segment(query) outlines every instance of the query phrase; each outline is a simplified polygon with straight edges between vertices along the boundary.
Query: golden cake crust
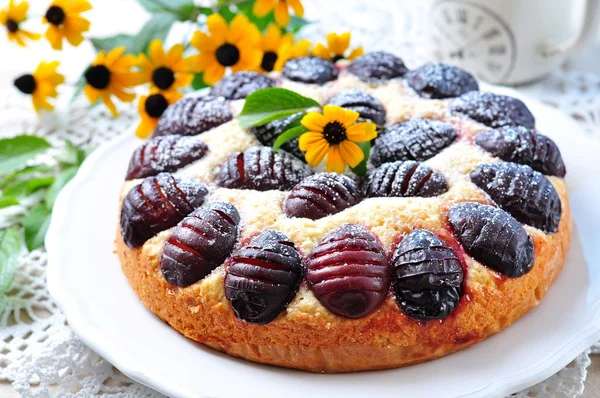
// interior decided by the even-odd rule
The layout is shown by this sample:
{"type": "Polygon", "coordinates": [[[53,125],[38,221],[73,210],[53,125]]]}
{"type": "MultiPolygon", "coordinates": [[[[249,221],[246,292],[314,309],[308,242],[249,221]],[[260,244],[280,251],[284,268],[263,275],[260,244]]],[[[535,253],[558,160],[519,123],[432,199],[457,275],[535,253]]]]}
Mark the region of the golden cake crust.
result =
{"type": "MultiPolygon", "coordinates": [[[[164,231],[134,250],[126,246],[117,230],[116,247],[123,271],[136,293],[147,308],[185,336],[231,355],[257,362],[317,372],[347,372],[398,367],[434,359],[461,350],[505,328],[539,303],[562,267],[570,244],[572,223],[566,186],[562,178],[548,177],[561,199],[562,215],[558,231],[551,235],[525,225],[534,243],[535,263],[531,272],[517,278],[506,278],[466,255],[465,291],[456,310],[444,320],[423,322],[411,319],[400,310],[391,290],[383,304],[371,314],[359,319],[346,319],[333,314],[323,307],[303,281],[295,298],[275,320],[265,325],[249,324],[236,318],[225,295],[223,265],[204,279],[188,287],[177,287],[166,282],[160,270],[162,248],[171,231],[164,231]]],[[[459,136],[458,141],[424,164],[445,175],[449,186],[449,192],[435,198],[370,198],[340,213],[319,220],[289,219],[280,208],[287,193],[278,191],[258,192],[225,189],[214,186],[213,169],[231,153],[257,144],[234,120],[202,135],[211,150],[207,158],[180,172],[205,182],[211,189],[210,201],[227,201],[236,206],[242,218],[242,230],[238,247],[263,230],[275,229],[290,237],[304,258],[324,235],[345,223],[360,223],[378,237],[387,252],[391,254],[399,237],[417,228],[424,228],[449,238],[446,212],[452,204],[471,201],[491,204],[486,194],[469,181],[468,173],[482,163],[499,162],[472,143],[472,136],[485,128],[473,122],[447,114],[447,102],[412,98],[396,99],[393,95],[406,88],[393,81],[387,88],[360,86],[387,105],[388,123],[403,120],[416,115],[447,121],[455,127],[459,136]]],[[[334,91],[359,84],[343,76],[336,86],[309,93],[323,103],[334,91]]],[[[140,180],[126,182],[121,198],[140,180]]]]}

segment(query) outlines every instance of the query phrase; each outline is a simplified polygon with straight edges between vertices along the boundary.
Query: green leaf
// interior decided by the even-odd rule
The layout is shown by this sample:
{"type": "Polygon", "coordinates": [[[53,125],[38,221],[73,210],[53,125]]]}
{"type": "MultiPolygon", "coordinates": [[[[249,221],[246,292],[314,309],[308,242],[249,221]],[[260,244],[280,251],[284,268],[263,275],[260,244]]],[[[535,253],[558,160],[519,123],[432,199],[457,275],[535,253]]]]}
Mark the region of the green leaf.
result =
{"type": "Polygon", "coordinates": [[[165,40],[174,22],[178,20],[176,15],[168,13],[155,13],[152,17],[144,26],[135,38],[132,49],[132,53],[136,54],[146,52],[150,44],[150,42],[156,39],[163,41],[165,40]]]}
{"type": "Polygon", "coordinates": [[[360,176],[365,176],[367,172],[367,162],[369,158],[370,154],[371,144],[370,142],[364,142],[362,143],[356,143],[361,149],[363,151],[364,157],[363,161],[362,161],[355,167],[350,169],[357,175],[360,176]]]}
{"type": "Polygon", "coordinates": [[[23,135],[10,138],[0,139],[0,174],[5,174],[13,171],[23,166],[29,160],[47,150],[51,146],[48,142],[42,138],[28,135],[23,135]]]}
{"type": "Polygon", "coordinates": [[[18,205],[20,203],[18,199],[14,197],[10,197],[2,195],[1,197],[0,195],[0,209],[3,208],[9,207],[14,205],[18,205]]]}
{"type": "Polygon", "coordinates": [[[120,34],[116,35],[102,38],[90,38],[91,43],[97,52],[103,51],[107,52],[117,47],[126,46],[126,53],[132,53],[132,49],[133,49],[136,38],[135,36],[126,34],[120,34]]]}
{"type": "Polygon", "coordinates": [[[34,166],[29,166],[22,169],[16,171],[8,175],[4,178],[0,184],[0,187],[3,188],[7,186],[11,182],[20,177],[24,176],[28,174],[37,173],[46,173],[54,170],[50,167],[45,165],[36,165],[34,166]]]}
{"type": "Polygon", "coordinates": [[[289,25],[286,27],[287,31],[292,33],[295,34],[299,32],[303,27],[312,23],[313,22],[306,19],[292,15],[290,21],[289,25]]]}
{"type": "Polygon", "coordinates": [[[199,73],[194,75],[194,78],[192,82],[192,88],[195,90],[199,90],[210,86],[204,82],[203,77],[203,73],[199,73]]]}
{"type": "Polygon", "coordinates": [[[39,189],[47,187],[53,184],[55,179],[54,177],[40,177],[14,183],[7,185],[3,190],[3,196],[6,196],[18,198],[23,198],[38,190],[39,189]]]}
{"type": "Polygon", "coordinates": [[[32,251],[44,245],[44,239],[50,223],[51,216],[51,212],[44,203],[41,203],[23,218],[24,236],[26,245],[29,251],[32,251]]]}
{"type": "Polygon", "coordinates": [[[310,130],[302,125],[285,130],[282,134],[280,134],[274,143],[273,149],[276,153],[282,145],[287,142],[291,140],[300,136],[310,130]]]}
{"type": "Polygon", "coordinates": [[[250,22],[254,23],[260,31],[264,31],[269,25],[275,23],[274,14],[273,12],[268,13],[265,17],[257,17],[253,12],[254,0],[245,0],[235,5],[239,12],[245,15],[249,18],[250,22]]]}
{"type": "Polygon", "coordinates": [[[182,21],[189,20],[193,20],[193,16],[196,10],[193,0],[138,0],[139,3],[147,10],[153,14],[160,13],[169,13],[177,16],[178,19],[182,21]]]}
{"type": "Polygon", "coordinates": [[[71,167],[64,170],[57,175],[53,183],[49,188],[46,193],[45,200],[46,206],[50,209],[52,208],[59,193],[64,187],[75,175],[77,173],[78,167],[71,167]]]}
{"type": "Polygon", "coordinates": [[[9,289],[18,265],[18,259],[21,248],[21,242],[19,234],[15,229],[6,229],[4,230],[0,230],[0,294],[4,295],[9,289]]]}
{"type": "Polygon", "coordinates": [[[281,88],[268,88],[256,91],[247,97],[242,111],[238,118],[240,124],[243,128],[247,128],[260,125],[265,124],[271,121],[281,119],[290,115],[315,107],[320,107],[319,103],[312,99],[308,98],[289,90],[281,88]]]}

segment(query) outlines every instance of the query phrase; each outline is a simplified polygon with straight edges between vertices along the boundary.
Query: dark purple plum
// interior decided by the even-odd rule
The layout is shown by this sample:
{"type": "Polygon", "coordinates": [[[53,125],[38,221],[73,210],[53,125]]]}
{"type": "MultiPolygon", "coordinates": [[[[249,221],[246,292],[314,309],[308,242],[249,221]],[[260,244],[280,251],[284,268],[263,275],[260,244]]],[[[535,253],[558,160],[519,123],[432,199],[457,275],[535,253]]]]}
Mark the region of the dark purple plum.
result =
{"type": "Polygon", "coordinates": [[[410,317],[420,320],[444,319],[450,315],[456,308],[460,300],[462,292],[461,286],[464,278],[464,273],[460,261],[455,252],[434,233],[424,230],[415,230],[403,238],[393,254],[392,265],[393,286],[397,302],[402,310],[410,317]]]}
{"type": "Polygon", "coordinates": [[[366,196],[371,197],[411,197],[415,196],[424,197],[430,197],[440,195],[448,191],[448,187],[445,177],[440,173],[415,161],[396,161],[398,162],[386,163],[376,169],[370,173],[366,190],[366,196]]]}
{"type": "Polygon", "coordinates": [[[233,73],[224,77],[212,87],[210,94],[216,97],[223,97],[229,100],[243,99],[252,93],[258,90],[273,87],[275,86],[275,81],[267,76],[253,71],[243,71],[239,72],[233,73]]]}
{"type": "Polygon", "coordinates": [[[534,129],[535,123],[535,119],[525,104],[518,99],[509,96],[477,91],[471,91],[453,100],[450,109],[453,114],[464,115],[478,122],[490,127],[495,128],[511,125],[519,125],[534,129]]]}
{"type": "Polygon", "coordinates": [[[345,224],[325,236],[312,250],[307,260],[306,277],[313,292],[319,301],[332,312],[342,317],[354,319],[363,317],[374,311],[384,300],[389,290],[390,282],[390,270],[385,251],[377,239],[360,225],[345,224]]]}
{"type": "Polygon", "coordinates": [[[385,124],[386,120],[386,113],[381,103],[374,97],[358,89],[349,89],[335,96],[328,101],[328,105],[334,105],[358,112],[361,118],[366,119],[380,126],[385,124]]]}
{"type": "Polygon", "coordinates": [[[123,200],[120,220],[121,232],[124,243],[131,248],[140,246],[156,234],[174,226],[195,209],[202,205],[208,192],[206,186],[198,181],[175,177],[168,173],[161,173],[156,176],[148,177],[140,184],[132,188],[123,200]]]}
{"type": "Polygon", "coordinates": [[[349,65],[347,70],[364,82],[373,83],[382,83],[386,81],[404,76],[408,70],[401,59],[390,53],[380,51],[366,54],[356,59],[349,65]]]}
{"type": "Polygon", "coordinates": [[[338,78],[338,71],[332,62],[315,56],[307,56],[305,57],[293,58],[289,60],[284,64],[282,72],[283,77],[296,82],[311,84],[317,84],[321,85],[334,80],[338,78]]]}
{"type": "Polygon", "coordinates": [[[457,97],[471,91],[475,91],[479,89],[478,83],[472,75],[460,68],[442,63],[429,63],[410,71],[406,75],[408,85],[416,91],[421,97],[435,99],[443,99],[457,97]]]}
{"type": "Polygon", "coordinates": [[[519,277],[527,273],[534,267],[534,246],[531,239],[521,224],[506,212],[493,206],[476,203],[461,203],[450,208],[448,212],[448,219],[453,233],[469,255],[482,264],[508,277],[519,277]]]}
{"type": "Polygon", "coordinates": [[[471,181],[489,195],[492,200],[518,220],[548,233],[555,233],[558,229],[561,217],[561,201],[554,187],[546,177],[528,166],[514,163],[491,163],[480,165],[470,173],[471,181]]]}
{"type": "Polygon", "coordinates": [[[482,132],[475,137],[475,142],[481,147],[494,156],[506,161],[527,165],[531,167],[535,170],[547,175],[554,175],[560,177],[564,177],[566,173],[566,168],[559,149],[555,143],[550,138],[538,133],[534,130],[521,126],[506,126],[497,129],[489,130],[482,132]]]}
{"type": "Polygon", "coordinates": [[[197,209],[182,220],[175,228],[172,235],[165,244],[161,259],[161,271],[166,281],[172,284],[185,287],[197,282],[207,276],[227,259],[233,250],[238,237],[239,213],[233,205],[225,202],[214,202],[197,209]]]}
{"type": "Polygon", "coordinates": [[[353,180],[347,176],[335,173],[320,173],[308,177],[295,186],[291,191],[284,203],[284,211],[287,216],[292,217],[308,218],[314,220],[338,213],[358,203],[362,200],[362,195],[359,188],[353,180]]]}
{"type": "Polygon", "coordinates": [[[219,186],[232,189],[249,189],[261,191],[274,190],[288,190],[292,188],[303,179],[312,174],[312,169],[286,153],[275,153],[271,148],[263,147],[261,148],[252,148],[242,153],[236,153],[230,156],[220,168],[217,173],[216,182],[219,186]]]}
{"type": "Polygon", "coordinates": [[[174,135],[162,136],[151,139],[136,149],[131,158],[126,178],[128,180],[147,177],[155,175],[161,172],[172,172],[202,158],[208,150],[207,146],[203,141],[196,137],[190,137],[174,135]]]}
{"type": "MultiPolygon", "coordinates": [[[[250,128],[250,132],[256,137],[259,142],[266,146],[272,147],[279,135],[283,133],[288,124],[300,115],[300,113],[298,113],[285,118],[272,121],[263,125],[257,126],[250,128]]],[[[305,154],[298,148],[299,143],[298,138],[294,138],[286,142],[280,148],[297,158],[305,162],[305,154]]]]}
{"type": "Polygon", "coordinates": [[[206,96],[193,96],[191,97],[185,97],[167,108],[159,120],[153,134],[154,137],[168,135],[180,135],[191,136],[198,135],[211,129],[221,125],[233,119],[233,114],[224,98],[220,97],[206,96]]]}
{"type": "Polygon", "coordinates": [[[301,257],[294,245],[286,236],[276,231],[270,230],[262,233],[253,239],[232,256],[229,264],[226,269],[225,284],[225,294],[231,305],[236,317],[249,323],[260,324],[266,324],[272,321],[283,311],[296,295],[303,273],[303,266],[301,257]]]}
{"type": "Polygon", "coordinates": [[[390,162],[401,160],[410,160],[421,161],[426,160],[436,155],[442,150],[452,144],[456,138],[456,134],[453,127],[449,124],[443,122],[425,119],[412,119],[386,128],[381,135],[376,141],[371,154],[371,161],[373,165],[378,166],[390,162]]]}

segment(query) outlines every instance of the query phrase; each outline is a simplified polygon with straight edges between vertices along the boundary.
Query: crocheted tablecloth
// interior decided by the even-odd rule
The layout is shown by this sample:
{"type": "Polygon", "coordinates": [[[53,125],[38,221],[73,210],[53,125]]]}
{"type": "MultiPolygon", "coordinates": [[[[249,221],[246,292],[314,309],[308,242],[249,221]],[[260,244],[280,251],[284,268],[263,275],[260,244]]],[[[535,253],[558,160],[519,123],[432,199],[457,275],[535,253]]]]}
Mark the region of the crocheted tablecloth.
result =
{"type": "MultiPolygon", "coordinates": [[[[43,248],[20,257],[20,264],[9,294],[0,301],[0,380],[11,382],[14,389],[25,397],[91,397],[95,396],[144,397],[158,397],[162,395],[129,379],[88,348],[73,334],[64,316],[49,296],[45,280],[47,257],[43,248]]],[[[314,40],[320,40],[330,31],[353,31],[353,43],[362,44],[367,51],[386,49],[401,55],[410,68],[427,61],[422,42],[424,35],[423,13],[425,8],[422,1],[406,1],[401,4],[394,0],[365,1],[357,0],[343,0],[343,11],[339,8],[340,1],[304,0],[308,18],[320,21],[306,27],[302,35],[314,40]]],[[[55,113],[38,118],[32,111],[29,99],[16,92],[9,84],[20,66],[0,64],[0,94],[0,138],[23,133],[43,136],[59,147],[65,138],[82,147],[94,147],[126,131],[136,122],[135,105],[120,105],[121,117],[114,120],[102,106],[90,108],[82,97],[71,104],[63,100],[55,113]]],[[[575,69],[578,65],[587,63],[598,49],[590,48],[574,62],[534,85],[518,88],[518,90],[559,109],[574,118],[588,134],[600,139],[600,75],[575,69]]],[[[581,395],[591,355],[600,349],[593,347],[551,378],[515,395],[518,396],[576,397],[581,395]]],[[[37,199],[33,197],[29,202],[0,211],[0,228],[12,225],[16,215],[26,212],[37,199]]],[[[121,1],[120,6],[138,10],[133,2],[121,1]]],[[[138,13],[127,15],[140,15],[141,23],[146,17],[140,8],[138,13]]],[[[52,150],[47,157],[48,162],[54,162],[52,150]]]]}

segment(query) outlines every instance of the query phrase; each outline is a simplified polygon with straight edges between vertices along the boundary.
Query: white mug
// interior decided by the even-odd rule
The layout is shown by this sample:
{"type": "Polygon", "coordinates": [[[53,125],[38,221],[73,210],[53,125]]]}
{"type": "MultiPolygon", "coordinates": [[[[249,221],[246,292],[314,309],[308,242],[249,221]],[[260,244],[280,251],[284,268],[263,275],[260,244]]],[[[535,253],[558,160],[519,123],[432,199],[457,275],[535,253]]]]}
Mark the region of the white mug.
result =
{"type": "Polygon", "coordinates": [[[557,68],[571,55],[582,47],[594,36],[600,15],[599,0],[433,0],[428,15],[432,33],[429,42],[429,49],[434,59],[461,67],[487,82],[499,84],[520,84],[539,79],[557,68]],[[580,8],[584,6],[583,16],[577,15],[580,8]]]}

